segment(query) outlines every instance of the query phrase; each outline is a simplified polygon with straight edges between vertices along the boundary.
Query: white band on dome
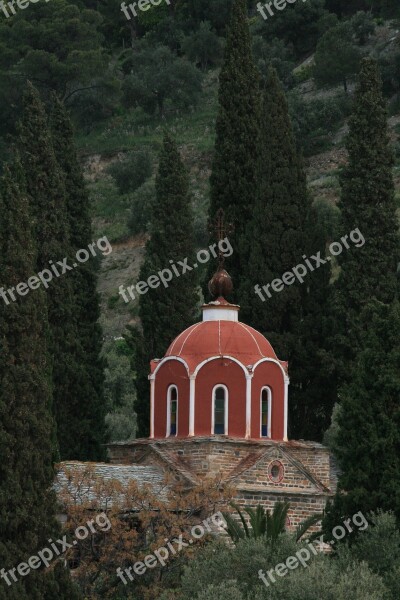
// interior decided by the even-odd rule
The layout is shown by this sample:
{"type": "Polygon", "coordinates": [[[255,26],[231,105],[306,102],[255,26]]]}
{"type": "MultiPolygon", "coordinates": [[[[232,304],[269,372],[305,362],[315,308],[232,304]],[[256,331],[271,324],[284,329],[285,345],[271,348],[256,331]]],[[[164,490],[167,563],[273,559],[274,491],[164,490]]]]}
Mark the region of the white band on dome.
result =
{"type": "Polygon", "coordinates": [[[238,311],[237,307],[233,307],[225,306],[223,308],[219,307],[208,306],[205,308],[203,308],[203,321],[225,321],[238,322],[238,311]]]}

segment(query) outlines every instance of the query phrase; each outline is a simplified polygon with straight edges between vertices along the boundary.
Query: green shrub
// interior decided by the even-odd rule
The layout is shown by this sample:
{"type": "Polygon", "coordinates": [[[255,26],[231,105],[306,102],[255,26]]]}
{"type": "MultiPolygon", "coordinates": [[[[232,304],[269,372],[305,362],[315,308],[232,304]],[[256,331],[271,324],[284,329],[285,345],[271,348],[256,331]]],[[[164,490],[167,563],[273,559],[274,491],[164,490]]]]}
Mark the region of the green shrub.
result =
{"type": "Polygon", "coordinates": [[[334,97],[316,99],[311,101],[306,101],[295,91],[289,94],[289,108],[294,130],[298,143],[303,149],[305,155],[308,156],[322,151],[328,148],[334,135],[350,112],[351,108],[351,101],[345,94],[341,93],[334,97]]]}
{"type": "Polygon", "coordinates": [[[202,76],[199,70],[191,63],[185,59],[179,57],[167,47],[159,46],[155,48],[142,47],[138,52],[125,51],[121,57],[121,67],[126,74],[122,86],[124,106],[135,108],[140,105],[149,114],[157,114],[160,118],[164,117],[167,111],[175,112],[181,109],[186,110],[197,103],[200,97],[202,89],[202,76]]]}
{"type": "Polygon", "coordinates": [[[314,77],[318,85],[323,86],[333,86],[342,83],[346,92],[349,78],[353,77],[358,73],[360,66],[360,50],[354,45],[353,38],[353,30],[350,22],[342,22],[328,31],[319,39],[314,59],[315,60],[314,77]]]}
{"type": "Polygon", "coordinates": [[[236,579],[238,592],[242,593],[245,599],[254,600],[259,592],[265,588],[258,576],[258,570],[266,571],[295,553],[302,545],[295,542],[293,536],[283,534],[275,544],[261,539],[246,539],[241,541],[233,548],[229,547],[225,541],[219,540],[196,553],[196,557],[186,568],[181,581],[181,600],[193,600],[198,598],[202,592],[212,585],[218,586],[224,583],[228,587],[232,585],[232,576],[236,579]]]}
{"type": "Polygon", "coordinates": [[[369,38],[375,31],[375,23],[371,15],[367,13],[362,11],[358,11],[352,18],[350,22],[357,40],[360,45],[365,45],[369,38]]]}
{"type": "Polygon", "coordinates": [[[148,232],[150,227],[152,211],[156,196],[154,178],[147,180],[140,188],[138,188],[132,196],[130,216],[128,223],[128,227],[131,234],[135,235],[148,232]]]}
{"type": "Polygon", "coordinates": [[[210,65],[215,65],[221,56],[222,52],[221,40],[212,30],[210,23],[206,21],[200,23],[199,29],[194,33],[186,37],[183,43],[183,49],[190,61],[200,66],[203,71],[210,65]]]}
{"type": "Polygon", "coordinates": [[[276,38],[267,41],[260,35],[254,35],[252,44],[253,54],[258,68],[264,80],[267,78],[268,70],[271,65],[276,69],[280,79],[286,88],[290,88],[296,80],[292,72],[295,66],[295,61],[293,51],[285,45],[283,41],[276,38]]]}
{"type": "Polygon", "coordinates": [[[131,152],[121,161],[115,162],[108,167],[108,173],[112,176],[116,183],[121,194],[124,194],[136,191],[152,174],[152,156],[146,151],[131,152]]]}
{"type": "Polygon", "coordinates": [[[295,570],[282,578],[277,578],[276,584],[273,584],[271,598],[290,600],[367,600],[389,600],[386,588],[381,578],[373,573],[365,563],[350,562],[345,564],[339,564],[330,556],[319,556],[309,563],[309,567],[304,569],[300,566],[295,570]]]}
{"type": "Polygon", "coordinates": [[[388,589],[391,591],[393,598],[397,599],[400,598],[400,532],[397,526],[395,516],[390,513],[379,512],[368,515],[369,527],[361,534],[359,534],[349,550],[345,548],[339,550],[339,558],[343,564],[348,560],[348,552],[355,559],[361,561],[365,561],[373,572],[383,578],[388,589]]]}
{"type": "Polygon", "coordinates": [[[136,396],[134,381],[134,374],[131,368],[130,358],[125,340],[111,340],[105,343],[103,350],[103,357],[106,363],[104,388],[105,392],[105,400],[107,408],[107,414],[105,419],[108,441],[121,441],[134,439],[136,428],[136,415],[134,411],[134,407],[136,396]]]}
{"type": "Polygon", "coordinates": [[[378,62],[382,76],[383,86],[383,90],[386,97],[390,97],[394,94],[398,94],[391,109],[392,111],[396,109],[396,99],[397,99],[397,108],[398,108],[400,96],[400,52],[397,48],[393,48],[390,52],[386,52],[383,50],[378,58],[378,62]]]}
{"type": "Polygon", "coordinates": [[[311,65],[306,65],[301,68],[294,73],[294,78],[296,83],[298,84],[307,81],[313,77],[313,66],[311,65]]]}
{"type": "Polygon", "coordinates": [[[196,600],[245,600],[245,598],[237,587],[237,583],[234,581],[230,582],[217,585],[212,585],[208,586],[205,590],[199,593],[196,600]]]}

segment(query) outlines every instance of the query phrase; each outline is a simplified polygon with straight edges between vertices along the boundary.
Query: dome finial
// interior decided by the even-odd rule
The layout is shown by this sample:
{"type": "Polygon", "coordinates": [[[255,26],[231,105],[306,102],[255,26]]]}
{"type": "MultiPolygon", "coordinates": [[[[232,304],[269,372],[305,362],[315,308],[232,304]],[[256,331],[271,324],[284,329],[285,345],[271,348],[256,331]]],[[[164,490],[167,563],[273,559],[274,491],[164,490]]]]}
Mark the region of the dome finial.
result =
{"type": "Polygon", "coordinates": [[[225,260],[225,256],[220,247],[220,242],[226,238],[228,234],[233,231],[233,224],[225,224],[225,215],[224,211],[221,207],[216,214],[214,222],[209,221],[209,229],[210,233],[215,233],[218,243],[218,267],[216,272],[208,283],[208,288],[212,298],[225,297],[231,294],[233,290],[233,285],[231,277],[224,268],[225,260]]]}
{"type": "Polygon", "coordinates": [[[225,269],[219,269],[212,277],[208,284],[208,289],[211,295],[214,299],[221,297],[225,298],[231,294],[233,290],[233,285],[232,280],[230,276],[225,269]]]}

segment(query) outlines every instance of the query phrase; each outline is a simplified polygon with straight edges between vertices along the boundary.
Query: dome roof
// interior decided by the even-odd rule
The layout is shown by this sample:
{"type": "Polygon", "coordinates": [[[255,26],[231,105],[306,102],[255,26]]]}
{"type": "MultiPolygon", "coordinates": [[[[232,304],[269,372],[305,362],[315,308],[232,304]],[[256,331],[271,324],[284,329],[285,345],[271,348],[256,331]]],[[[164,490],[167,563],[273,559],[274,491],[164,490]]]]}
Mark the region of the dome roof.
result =
{"type": "Polygon", "coordinates": [[[208,358],[219,356],[229,356],[237,359],[246,367],[254,364],[262,358],[271,358],[277,360],[276,355],[271,345],[263,335],[251,327],[238,321],[220,320],[208,320],[193,325],[180,334],[172,343],[166,353],[166,357],[179,357],[185,360],[189,367],[190,372],[194,371],[199,364],[208,358]]]}

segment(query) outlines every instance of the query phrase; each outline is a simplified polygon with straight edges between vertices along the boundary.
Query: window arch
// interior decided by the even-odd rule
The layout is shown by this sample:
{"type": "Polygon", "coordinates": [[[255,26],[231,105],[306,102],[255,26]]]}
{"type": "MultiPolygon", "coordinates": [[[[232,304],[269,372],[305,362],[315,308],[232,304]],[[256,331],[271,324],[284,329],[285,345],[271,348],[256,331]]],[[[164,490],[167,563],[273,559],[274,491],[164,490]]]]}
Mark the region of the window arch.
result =
{"type": "Polygon", "coordinates": [[[218,384],[213,388],[212,395],[212,428],[211,433],[217,435],[228,435],[228,390],[226,386],[222,384],[218,384]]]}
{"type": "Polygon", "coordinates": [[[272,398],[271,389],[266,386],[261,389],[260,402],[260,437],[271,438],[271,413],[272,407],[271,396],[272,398]]]}
{"type": "Polygon", "coordinates": [[[176,436],[178,432],[178,388],[174,385],[170,385],[167,392],[167,428],[166,437],[176,436]]]}

